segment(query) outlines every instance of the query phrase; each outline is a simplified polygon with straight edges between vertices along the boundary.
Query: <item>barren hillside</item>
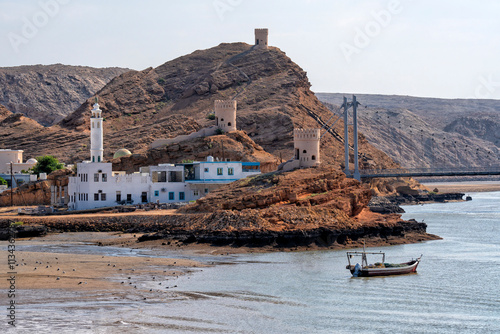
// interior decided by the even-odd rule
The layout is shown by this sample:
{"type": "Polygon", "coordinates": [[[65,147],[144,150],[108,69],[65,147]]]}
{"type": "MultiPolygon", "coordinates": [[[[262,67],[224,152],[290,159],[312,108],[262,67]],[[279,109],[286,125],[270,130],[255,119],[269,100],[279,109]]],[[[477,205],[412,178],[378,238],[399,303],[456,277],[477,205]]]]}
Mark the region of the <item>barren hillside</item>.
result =
{"type": "MultiPolygon", "coordinates": [[[[475,166],[479,167],[500,165],[500,127],[497,119],[500,114],[500,101],[490,100],[456,100],[419,98],[400,96],[386,96],[357,94],[358,100],[363,104],[358,110],[360,129],[371,144],[390,155],[394,160],[403,166],[410,168],[475,166]]],[[[338,113],[343,94],[318,93],[317,96],[332,110],[338,113]]]]}
{"type": "Polygon", "coordinates": [[[35,120],[46,127],[54,124],[74,111],[87,99],[92,96],[116,76],[129,70],[128,69],[118,68],[96,68],[56,64],[54,65],[40,65],[9,67],[0,68],[0,103],[13,112],[22,114],[35,120]]]}

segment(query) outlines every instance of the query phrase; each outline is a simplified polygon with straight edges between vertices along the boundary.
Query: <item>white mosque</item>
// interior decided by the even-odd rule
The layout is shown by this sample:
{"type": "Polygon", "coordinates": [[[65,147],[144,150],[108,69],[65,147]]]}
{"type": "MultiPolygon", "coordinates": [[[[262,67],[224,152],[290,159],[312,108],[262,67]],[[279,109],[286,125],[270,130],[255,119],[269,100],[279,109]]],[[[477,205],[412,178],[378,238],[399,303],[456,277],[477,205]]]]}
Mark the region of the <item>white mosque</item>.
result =
{"type": "MultiPolygon", "coordinates": [[[[186,202],[201,198],[211,191],[225,184],[253,175],[260,174],[260,162],[215,161],[213,157],[208,156],[206,161],[174,164],[161,164],[157,166],[141,167],[139,172],[128,174],[122,171],[112,171],[112,163],[103,162],[103,120],[97,100],[91,112],[90,123],[91,137],[90,153],[91,161],[85,161],[77,164],[77,176],[69,178],[68,191],[68,209],[73,210],[82,210],[126,204],[186,202]]],[[[224,115],[225,121],[219,120],[218,124],[226,131],[236,130],[235,115],[224,115]],[[227,119],[231,120],[228,125],[227,119]]],[[[236,112],[236,101],[216,101],[216,106],[223,106],[236,112]]]]}

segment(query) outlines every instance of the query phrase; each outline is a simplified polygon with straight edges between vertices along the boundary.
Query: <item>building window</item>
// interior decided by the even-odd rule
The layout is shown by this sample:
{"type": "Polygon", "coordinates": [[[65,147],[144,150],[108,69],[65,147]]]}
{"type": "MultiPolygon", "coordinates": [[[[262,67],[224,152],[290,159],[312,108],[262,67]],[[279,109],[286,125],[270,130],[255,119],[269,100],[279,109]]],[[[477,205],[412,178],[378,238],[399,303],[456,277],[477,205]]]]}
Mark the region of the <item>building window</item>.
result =
{"type": "Polygon", "coordinates": [[[108,174],[104,173],[102,175],[102,182],[107,182],[107,175],[108,174]]]}
{"type": "Polygon", "coordinates": [[[228,126],[231,126],[231,122],[228,122],[228,126]]]}
{"type": "Polygon", "coordinates": [[[101,201],[106,201],[106,193],[101,193],[101,201]]]}
{"type": "Polygon", "coordinates": [[[99,182],[99,175],[100,174],[96,173],[94,175],[94,182],[99,182]]]}
{"type": "Polygon", "coordinates": [[[304,155],[306,153],[308,152],[305,150],[303,150],[304,155]]]}
{"type": "Polygon", "coordinates": [[[217,175],[223,175],[223,168],[217,168],[217,175]]]}
{"type": "Polygon", "coordinates": [[[228,175],[234,175],[234,168],[230,167],[228,169],[228,175]]]}
{"type": "Polygon", "coordinates": [[[147,192],[142,192],[141,196],[141,200],[144,204],[145,203],[148,201],[147,198],[147,192]]]}
{"type": "Polygon", "coordinates": [[[94,201],[98,201],[99,199],[99,194],[98,193],[94,193],[94,201]]]}
{"type": "Polygon", "coordinates": [[[101,158],[102,157],[98,156],[98,162],[101,162],[101,158]]]}
{"type": "Polygon", "coordinates": [[[174,200],[174,192],[169,192],[169,200],[174,200]]]}
{"type": "Polygon", "coordinates": [[[204,189],[205,194],[207,194],[209,191],[209,189],[207,188],[204,189]]]}
{"type": "Polygon", "coordinates": [[[311,159],[313,160],[317,160],[316,159],[315,155],[312,155],[311,159]]]}
{"type": "Polygon", "coordinates": [[[132,203],[133,202],[132,199],[132,195],[131,194],[127,194],[127,202],[132,203]]]}
{"type": "Polygon", "coordinates": [[[95,156],[92,156],[92,162],[95,162],[95,156]]]}
{"type": "Polygon", "coordinates": [[[155,197],[159,196],[159,190],[155,190],[154,192],[154,196],[157,196],[155,197]]]}
{"type": "Polygon", "coordinates": [[[208,173],[209,172],[209,168],[204,168],[204,172],[208,173]]]}
{"type": "Polygon", "coordinates": [[[199,190],[193,190],[193,196],[199,196],[199,190]]]}
{"type": "Polygon", "coordinates": [[[122,192],[118,191],[116,193],[116,202],[121,202],[121,193],[122,192]]]}
{"type": "Polygon", "coordinates": [[[185,193],[183,192],[179,192],[179,200],[185,200],[185,193]]]}

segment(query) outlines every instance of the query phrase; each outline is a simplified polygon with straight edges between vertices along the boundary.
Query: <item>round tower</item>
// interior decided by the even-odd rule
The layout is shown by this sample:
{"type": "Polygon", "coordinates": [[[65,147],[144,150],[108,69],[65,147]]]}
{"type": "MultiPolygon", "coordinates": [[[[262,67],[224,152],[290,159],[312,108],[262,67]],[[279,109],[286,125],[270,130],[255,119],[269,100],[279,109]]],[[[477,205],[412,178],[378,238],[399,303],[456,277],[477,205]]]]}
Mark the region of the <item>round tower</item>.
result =
{"type": "Polygon", "coordinates": [[[101,110],[98,103],[96,97],[96,101],[91,112],[90,122],[91,136],[90,140],[91,140],[90,146],[91,162],[103,162],[103,130],[102,126],[103,120],[101,116],[101,110]]]}
{"type": "Polygon", "coordinates": [[[316,166],[320,164],[320,129],[294,129],[294,140],[295,156],[294,158],[300,162],[299,167],[311,167],[316,166]]]}
{"type": "Polygon", "coordinates": [[[215,100],[214,105],[216,121],[216,125],[222,130],[226,132],[236,131],[236,116],[237,102],[234,100],[215,100]]]}
{"type": "Polygon", "coordinates": [[[260,29],[255,29],[255,47],[261,49],[268,49],[268,29],[266,28],[262,28],[260,29]]]}

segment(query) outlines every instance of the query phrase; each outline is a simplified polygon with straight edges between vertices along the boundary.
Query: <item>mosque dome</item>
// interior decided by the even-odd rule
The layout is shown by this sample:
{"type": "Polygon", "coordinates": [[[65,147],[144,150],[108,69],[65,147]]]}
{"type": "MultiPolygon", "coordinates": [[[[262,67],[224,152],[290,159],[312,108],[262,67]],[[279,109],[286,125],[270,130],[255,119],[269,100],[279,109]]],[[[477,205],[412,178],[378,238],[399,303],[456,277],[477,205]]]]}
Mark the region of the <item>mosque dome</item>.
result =
{"type": "Polygon", "coordinates": [[[128,150],[124,148],[120,149],[114,153],[113,159],[124,157],[126,157],[132,155],[132,153],[128,150]]]}
{"type": "Polygon", "coordinates": [[[39,161],[35,160],[37,159],[31,158],[27,160],[26,163],[33,164],[35,164],[39,161]]]}

